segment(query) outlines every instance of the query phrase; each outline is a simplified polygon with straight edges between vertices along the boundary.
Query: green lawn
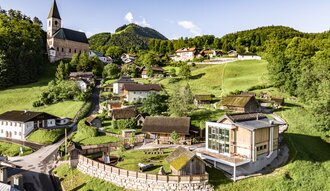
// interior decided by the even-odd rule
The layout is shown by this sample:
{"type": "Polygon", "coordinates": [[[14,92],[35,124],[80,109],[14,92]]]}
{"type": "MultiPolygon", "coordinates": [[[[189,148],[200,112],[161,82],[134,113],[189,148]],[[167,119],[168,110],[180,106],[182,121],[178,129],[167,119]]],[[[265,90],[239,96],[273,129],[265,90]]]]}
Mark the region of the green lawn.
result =
{"type": "Polygon", "coordinates": [[[199,109],[195,111],[191,114],[191,124],[196,127],[200,127],[205,128],[205,122],[208,121],[217,120],[224,115],[224,111],[220,110],[216,110],[212,109],[211,110],[205,109],[199,109]]]}
{"type": "Polygon", "coordinates": [[[216,190],[229,190],[251,190],[251,189],[259,191],[268,190],[278,190],[283,191],[299,190],[303,191],[316,190],[330,190],[330,186],[329,182],[330,178],[330,145],[321,139],[322,134],[314,128],[316,123],[315,119],[303,108],[290,103],[290,107],[286,107],[283,111],[278,112],[289,124],[289,128],[285,135],[285,140],[290,149],[290,159],[289,163],[270,174],[258,177],[250,178],[233,183],[224,177],[221,172],[214,170],[209,170],[210,178],[210,182],[215,186],[216,190]]]}
{"type": "Polygon", "coordinates": [[[171,83],[171,78],[167,78],[160,81],[161,84],[170,92],[174,90],[176,85],[184,85],[188,82],[194,94],[204,94],[208,93],[213,94],[217,96],[221,96],[223,94],[227,94],[231,91],[238,89],[245,90],[255,85],[263,84],[267,82],[266,78],[262,77],[267,75],[267,61],[260,61],[254,60],[252,61],[238,61],[230,63],[223,65],[209,65],[193,69],[191,73],[193,75],[189,81],[182,80],[177,82],[171,83]]]}
{"type": "Polygon", "coordinates": [[[114,136],[104,135],[94,137],[90,137],[81,139],[82,138],[77,137],[74,135],[72,139],[75,142],[77,142],[81,144],[82,145],[94,145],[99,144],[112,143],[119,142],[120,140],[119,138],[114,136]]]}
{"type": "Polygon", "coordinates": [[[47,112],[54,115],[73,118],[76,112],[80,109],[84,102],[72,101],[67,101],[55,104],[48,106],[46,106],[35,108],[32,105],[33,102],[37,100],[43,90],[45,90],[49,81],[51,81],[54,77],[56,67],[52,65],[53,66],[48,66],[47,70],[38,82],[33,83],[25,85],[11,87],[4,90],[0,90],[0,113],[12,110],[22,110],[27,109],[33,111],[47,112]]]}
{"type": "Polygon", "coordinates": [[[92,177],[82,173],[79,170],[75,169],[70,169],[68,165],[67,164],[63,164],[56,168],[53,172],[60,178],[62,186],[63,186],[64,190],[70,190],[91,191],[124,191],[125,189],[110,183],[97,178],[92,177]]]}
{"type": "Polygon", "coordinates": [[[226,64],[225,65],[224,79],[223,84],[223,88],[224,94],[227,94],[232,91],[239,90],[246,90],[252,86],[257,85],[267,84],[268,83],[268,79],[267,62],[262,60],[263,61],[248,60],[246,61],[238,61],[226,64]]]}
{"type": "Polygon", "coordinates": [[[51,144],[58,140],[64,133],[65,130],[64,129],[48,130],[39,129],[30,134],[27,139],[28,141],[43,144],[51,144]]]}
{"type": "MultiPolygon", "coordinates": [[[[135,171],[139,171],[138,163],[149,164],[154,164],[154,168],[149,169],[151,170],[144,171],[144,172],[152,174],[156,174],[158,173],[161,166],[163,166],[164,170],[168,173],[170,172],[170,168],[168,163],[164,160],[173,150],[174,149],[164,149],[164,154],[160,155],[148,155],[144,154],[144,151],[140,150],[134,150],[124,151],[123,158],[123,160],[119,162],[116,166],[117,167],[128,170],[135,171]]],[[[116,152],[113,153],[116,154],[116,152]]]]}
{"type": "Polygon", "coordinates": [[[23,151],[24,151],[23,155],[27,155],[32,153],[32,149],[31,148],[22,146],[22,145],[10,143],[0,141],[0,155],[2,156],[6,156],[11,157],[16,156],[20,154],[20,147],[23,147],[23,151]]]}

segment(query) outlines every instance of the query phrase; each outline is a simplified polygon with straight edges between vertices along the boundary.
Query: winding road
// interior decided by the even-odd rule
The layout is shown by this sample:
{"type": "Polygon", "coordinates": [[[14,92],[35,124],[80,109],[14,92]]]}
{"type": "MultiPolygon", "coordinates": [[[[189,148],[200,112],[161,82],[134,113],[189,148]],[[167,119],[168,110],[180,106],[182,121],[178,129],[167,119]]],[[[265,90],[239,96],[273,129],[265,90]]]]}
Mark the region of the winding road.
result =
{"type": "MultiPolygon", "coordinates": [[[[23,177],[24,186],[27,191],[57,191],[52,182],[49,173],[54,167],[58,153],[58,149],[63,143],[64,145],[65,137],[64,137],[52,145],[45,146],[40,148],[38,144],[30,144],[36,149],[40,149],[27,156],[9,157],[9,161],[22,168],[25,171],[22,173],[23,177]]],[[[98,109],[100,89],[99,82],[98,80],[94,89],[90,99],[92,100],[92,106],[88,114],[89,115],[98,109]]],[[[76,125],[74,122],[68,132],[68,136],[76,130],[76,125]]],[[[6,141],[16,142],[22,144],[23,142],[19,141],[8,140],[6,141]]],[[[27,146],[31,143],[24,142],[25,145],[27,146]]]]}

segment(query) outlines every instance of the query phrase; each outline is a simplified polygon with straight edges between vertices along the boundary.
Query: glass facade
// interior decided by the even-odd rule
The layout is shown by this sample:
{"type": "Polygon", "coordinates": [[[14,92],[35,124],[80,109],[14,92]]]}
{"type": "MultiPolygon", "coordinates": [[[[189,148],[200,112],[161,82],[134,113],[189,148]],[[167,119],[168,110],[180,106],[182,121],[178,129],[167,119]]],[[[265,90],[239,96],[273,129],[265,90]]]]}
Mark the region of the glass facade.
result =
{"type": "Polygon", "coordinates": [[[229,154],[229,139],[230,133],[229,135],[230,130],[228,129],[222,128],[220,127],[208,126],[208,149],[210,149],[218,151],[220,153],[229,154]]]}

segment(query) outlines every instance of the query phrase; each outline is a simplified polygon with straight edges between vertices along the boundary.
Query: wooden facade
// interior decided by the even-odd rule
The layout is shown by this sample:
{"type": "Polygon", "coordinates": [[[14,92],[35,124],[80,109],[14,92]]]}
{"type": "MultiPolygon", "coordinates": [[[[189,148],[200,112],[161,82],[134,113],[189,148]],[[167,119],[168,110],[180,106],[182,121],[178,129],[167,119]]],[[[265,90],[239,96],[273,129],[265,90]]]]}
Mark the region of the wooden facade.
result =
{"type": "Polygon", "coordinates": [[[200,157],[195,156],[182,168],[180,170],[176,170],[173,166],[170,166],[170,168],[172,172],[173,175],[187,176],[188,175],[198,175],[205,174],[205,165],[204,161],[199,158],[200,157]]]}

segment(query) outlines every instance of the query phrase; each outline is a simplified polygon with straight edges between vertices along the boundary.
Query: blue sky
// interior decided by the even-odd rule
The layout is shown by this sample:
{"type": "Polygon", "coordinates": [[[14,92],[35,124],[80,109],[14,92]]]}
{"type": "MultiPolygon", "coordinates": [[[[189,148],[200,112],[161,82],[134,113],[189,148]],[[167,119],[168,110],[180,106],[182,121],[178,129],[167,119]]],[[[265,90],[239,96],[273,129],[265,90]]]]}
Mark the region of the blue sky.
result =
{"type": "MultiPolygon", "coordinates": [[[[304,32],[322,32],[330,29],[330,1],[326,0],[239,0],[232,1],[226,0],[207,0],[203,1],[191,0],[101,0],[57,0],[58,5],[62,19],[62,27],[85,31],[88,36],[101,32],[112,32],[121,25],[131,22],[137,23],[141,25],[152,27],[171,39],[181,37],[188,37],[205,34],[211,34],[220,37],[228,33],[255,28],[260,26],[277,25],[282,25],[291,27],[304,32]]],[[[31,17],[37,16],[45,25],[48,14],[53,0],[0,0],[0,6],[4,9],[16,9],[20,10],[25,14],[31,17]]]]}

